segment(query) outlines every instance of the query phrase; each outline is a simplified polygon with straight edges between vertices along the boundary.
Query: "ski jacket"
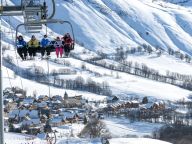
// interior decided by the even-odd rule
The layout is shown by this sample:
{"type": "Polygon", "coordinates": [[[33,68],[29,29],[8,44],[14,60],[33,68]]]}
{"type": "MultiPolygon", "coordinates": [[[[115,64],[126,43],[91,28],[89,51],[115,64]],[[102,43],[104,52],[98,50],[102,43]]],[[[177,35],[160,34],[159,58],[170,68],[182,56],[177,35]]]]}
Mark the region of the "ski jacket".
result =
{"type": "Polygon", "coordinates": [[[28,43],[28,47],[33,47],[38,48],[39,46],[39,42],[36,38],[35,40],[30,40],[28,43]]]}
{"type": "Polygon", "coordinates": [[[26,47],[26,42],[23,40],[18,40],[17,43],[17,48],[21,48],[26,47]]]}
{"type": "Polygon", "coordinates": [[[48,46],[50,42],[49,39],[45,38],[44,37],[41,41],[41,46],[43,47],[47,47],[48,46]]]}
{"type": "Polygon", "coordinates": [[[59,47],[63,47],[63,44],[61,40],[56,40],[54,44],[55,49],[56,48],[59,47]]]}
{"type": "Polygon", "coordinates": [[[63,38],[65,46],[66,45],[71,45],[72,44],[72,40],[70,36],[64,36],[63,38]]]}

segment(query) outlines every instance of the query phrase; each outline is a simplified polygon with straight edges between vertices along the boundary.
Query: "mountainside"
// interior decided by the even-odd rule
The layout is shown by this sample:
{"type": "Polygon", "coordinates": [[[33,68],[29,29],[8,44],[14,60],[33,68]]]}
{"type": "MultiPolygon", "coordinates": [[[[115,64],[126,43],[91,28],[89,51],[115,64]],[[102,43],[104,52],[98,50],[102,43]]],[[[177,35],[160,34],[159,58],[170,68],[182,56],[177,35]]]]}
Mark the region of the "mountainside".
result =
{"type": "MultiPolygon", "coordinates": [[[[59,0],[57,6],[57,10],[55,18],[59,18],[64,19],[71,21],[74,26],[76,34],[77,40],[84,44],[85,47],[89,49],[95,50],[99,49],[110,53],[114,48],[122,46],[126,47],[140,45],[144,43],[148,44],[154,47],[160,47],[167,50],[169,47],[177,50],[179,49],[189,54],[192,54],[192,42],[191,44],[192,36],[192,31],[191,10],[185,7],[181,7],[176,5],[171,5],[164,3],[153,3],[150,1],[143,1],[137,0],[133,2],[132,1],[114,0],[87,0],[83,1],[79,0],[73,1],[65,1],[59,0]]],[[[59,32],[59,29],[53,29],[57,32],[59,32]]]]}
{"type": "Polygon", "coordinates": [[[169,2],[175,4],[179,4],[183,6],[192,6],[192,1],[190,0],[166,0],[166,2],[169,2]]]}
{"type": "MultiPolygon", "coordinates": [[[[166,50],[169,48],[176,50],[180,50],[191,55],[192,55],[192,19],[191,21],[192,12],[191,7],[185,7],[164,2],[160,1],[142,0],[127,1],[123,0],[56,0],[56,13],[54,18],[59,18],[65,20],[69,20],[73,25],[75,34],[77,41],[85,47],[89,49],[94,51],[101,50],[107,53],[112,53],[118,47],[126,47],[124,48],[146,44],[155,47],[159,47],[166,50]]],[[[69,29],[63,25],[59,25],[49,25],[49,27],[54,31],[58,33],[62,34],[69,29]]],[[[47,1],[49,6],[50,13],[52,8],[51,5],[51,1],[47,1]]],[[[19,2],[14,0],[15,4],[19,2]]]]}

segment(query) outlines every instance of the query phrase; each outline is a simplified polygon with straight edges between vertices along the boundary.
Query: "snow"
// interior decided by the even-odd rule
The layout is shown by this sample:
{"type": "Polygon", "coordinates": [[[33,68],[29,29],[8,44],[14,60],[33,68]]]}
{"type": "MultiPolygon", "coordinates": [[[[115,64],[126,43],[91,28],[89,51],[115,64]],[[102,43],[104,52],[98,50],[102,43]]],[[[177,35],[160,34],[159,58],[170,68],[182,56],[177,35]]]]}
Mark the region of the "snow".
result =
{"type": "MultiPolygon", "coordinates": [[[[131,46],[136,46],[145,43],[153,46],[154,47],[159,46],[166,50],[170,47],[176,50],[180,50],[189,54],[192,54],[191,49],[192,42],[191,41],[192,37],[191,24],[191,9],[187,7],[184,7],[164,2],[154,2],[154,3],[150,0],[141,1],[141,0],[130,1],[114,0],[88,0],[82,1],[78,0],[69,2],[61,0],[57,0],[56,7],[56,13],[54,18],[58,18],[70,21],[73,25],[76,38],[79,43],[83,43],[84,47],[93,51],[100,50],[109,53],[113,53],[116,48],[122,46],[128,47],[131,46]],[[147,36],[146,32],[150,33],[147,36]]],[[[52,32],[48,28],[48,34],[53,38],[58,34],[62,35],[66,32],[71,32],[69,26],[65,24],[61,25],[57,24],[51,24],[47,26],[55,32],[52,32]]],[[[15,26],[24,19],[13,16],[11,19],[11,25],[15,26]]],[[[44,29],[37,37],[41,37],[45,31],[44,29]]],[[[51,6],[52,5],[51,1],[47,1],[47,5],[51,6]]],[[[49,14],[52,10],[52,7],[49,7],[49,14]]],[[[20,31],[25,34],[23,27],[20,31]]],[[[3,17],[3,21],[8,18],[3,17]]],[[[10,0],[8,0],[8,3],[11,4],[10,0]]],[[[14,0],[14,4],[16,1],[14,0]]]]}
{"type": "Polygon", "coordinates": [[[46,144],[46,142],[37,138],[34,136],[22,134],[12,133],[5,133],[5,140],[6,144],[14,144],[12,143],[17,144],[25,143],[28,142],[26,143],[41,144],[46,144]]]}
{"type": "MultiPolygon", "coordinates": [[[[38,136],[39,138],[33,136],[21,134],[11,133],[5,133],[5,140],[6,144],[17,144],[26,143],[26,142],[30,144],[32,143],[35,144],[45,144],[48,143],[44,140],[41,140],[45,138],[46,137],[42,134],[39,134],[38,136]],[[39,139],[40,138],[42,139],[39,139]]],[[[110,142],[110,144],[155,144],[172,144],[170,143],[158,140],[146,138],[113,138],[109,140],[110,142]]],[[[96,140],[84,139],[74,138],[68,137],[70,138],[62,139],[63,140],[59,139],[57,142],[57,144],[60,144],[67,143],[67,142],[71,144],[101,144],[101,142],[99,140],[95,139],[96,140]]]]}
{"type": "MultiPolygon", "coordinates": [[[[70,90],[62,89],[57,88],[50,86],[50,90],[51,96],[55,95],[59,95],[63,96],[66,90],[69,96],[82,95],[84,96],[82,97],[88,100],[93,100],[98,101],[103,100],[107,97],[105,96],[99,95],[91,93],[79,91],[70,90]]],[[[31,96],[35,93],[37,94],[35,95],[49,95],[49,87],[45,85],[41,84],[40,84],[36,82],[21,78],[23,85],[23,87],[26,91],[27,89],[27,94],[28,96],[32,95],[31,96]],[[29,86],[31,87],[28,87],[29,86]]],[[[11,79],[10,78],[12,87],[13,86],[17,86],[21,87],[21,83],[20,78],[18,75],[17,78],[14,78],[14,72],[9,69],[8,68],[8,73],[11,79]]],[[[6,68],[3,65],[2,69],[3,75],[3,89],[7,88],[5,87],[10,87],[9,79],[8,77],[6,68]]]]}
{"type": "MultiPolygon", "coordinates": [[[[61,78],[70,79],[70,78],[74,79],[78,76],[82,76],[86,80],[91,77],[94,80],[100,83],[106,81],[106,82],[110,81],[109,85],[113,91],[113,94],[121,96],[123,95],[127,97],[138,97],[138,96],[142,97],[146,96],[151,97],[158,99],[165,99],[174,101],[175,100],[184,99],[182,98],[188,99],[188,97],[191,93],[191,91],[185,90],[181,88],[172,85],[154,81],[124,73],[118,71],[119,78],[116,78],[115,74],[118,72],[113,71],[97,66],[90,64],[84,62],[87,68],[102,75],[101,77],[94,76],[93,74],[89,73],[85,70],[80,69],[81,65],[82,65],[82,61],[71,58],[66,59],[72,64],[66,67],[76,71],[78,73],[75,75],[71,75],[61,76],[61,78]]],[[[182,62],[178,62],[165,56],[165,61],[163,55],[162,59],[154,59],[154,62],[150,61],[150,59],[144,57],[142,60],[143,62],[148,64],[152,67],[160,70],[164,73],[171,68],[176,71],[182,72],[189,71],[188,74],[192,71],[189,65],[182,62]],[[183,68],[179,70],[176,66],[180,64],[183,68]],[[169,65],[172,66],[166,65],[166,60],[169,65]],[[176,64],[170,64],[174,62],[176,64]],[[156,64],[159,63],[159,65],[156,64]]],[[[49,88],[47,86],[31,81],[22,78],[23,86],[27,90],[28,94],[32,95],[35,90],[39,94],[44,94],[48,95],[49,88]],[[29,90],[28,86],[30,82],[31,87],[29,90]],[[31,89],[34,87],[36,89],[31,89]]],[[[22,62],[19,60],[20,67],[24,69],[28,69],[34,65],[41,66],[46,73],[47,70],[47,65],[45,60],[29,61],[22,62]]],[[[90,99],[99,100],[105,99],[105,96],[100,96],[93,94],[89,94],[85,92],[75,92],[70,90],[66,90],[72,95],[77,95],[81,94],[87,99],[92,100],[90,99]]],[[[10,81],[15,85],[20,86],[20,79],[19,75],[16,79],[13,78],[14,75],[12,71],[8,69],[10,75],[13,79],[10,81]]],[[[51,95],[63,95],[65,90],[60,90],[51,86],[51,95]]],[[[3,70],[4,82],[5,82],[4,87],[5,89],[9,84],[6,68],[3,66],[3,70]]],[[[60,65],[50,61],[49,65],[50,69],[58,69],[67,66],[60,65]]],[[[56,56],[52,53],[53,59],[56,56]]],[[[61,62],[65,60],[60,59],[61,62]]],[[[138,57],[138,61],[140,60],[138,57]]],[[[133,61],[133,56],[132,59],[133,61]]]]}
{"type": "Polygon", "coordinates": [[[155,130],[159,129],[159,128],[164,125],[160,124],[151,123],[141,122],[136,122],[138,121],[132,122],[128,118],[120,117],[121,118],[115,117],[105,117],[105,119],[103,121],[106,125],[108,129],[112,136],[113,137],[119,137],[117,138],[124,137],[129,137],[133,136],[138,137],[148,136],[152,136],[152,132],[155,130]]]}
{"type": "Polygon", "coordinates": [[[128,61],[137,62],[140,64],[145,64],[150,68],[152,68],[159,71],[159,73],[166,75],[166,71],[174,72],[186,75],[191,75],[192,73],[192,64],[187,63],[176,58],[170,57],[170,56],[166,54],[163,54],[159,57],[155,54],[150,55],[146,54],[142,55],[142,54],[140,55],[129,55],[127,59],[128,61]]]}
{"type": "Polygon", "coordinates": [[[158,144],[171,144],[171,143],[158,140],[146,138],[115,138],[111,140],[110,139],[110,144],[118,144],[116,143],[121,144],[155,144],[153,143],[158,144]]]}

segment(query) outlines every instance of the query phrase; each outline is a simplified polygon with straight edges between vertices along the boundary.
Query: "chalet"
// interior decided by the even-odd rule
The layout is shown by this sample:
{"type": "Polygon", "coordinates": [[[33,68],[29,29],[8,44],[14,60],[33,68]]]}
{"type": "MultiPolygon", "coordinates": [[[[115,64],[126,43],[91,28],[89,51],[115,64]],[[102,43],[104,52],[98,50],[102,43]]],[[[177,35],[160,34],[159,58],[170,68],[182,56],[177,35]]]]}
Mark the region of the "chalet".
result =
{"type": "Polygon", "coordinates": [[[28,106],[32,105],[34,103],[35,99],[36,98],[30,97],[28,97],[23,100],[23,105],[28,106]]]}
{"type": "Polygon", "coordinates": [[[48,101],[49,99],[50,98],[46,95],[41,95],[37,97],[37,100],[40,102],[44,101],[48,101]]]}
{"type": "Polygon", "coordinates": [[[132,106],[132,105],[131,101],[127,101],[124,103],[124,107],[127,108],[131,108],[132,106]]]}
{"type": "Polygon", "coordinates": [[[26,118],[22,121],[22,125],[29,126],[38,126],[41,122],[39,118],[34,119],[28,118],[30,117],[24,117],[26,118]]]}
{"type": "Polygon", "coordinates": [[[52,101],[52,106],[54,109],[58,109],[63,107],[63,103],[59,100],[54,100],[56,101],[52,101]]]}
{"type": "Polygon", "coordinates": [[[149,110],[153,109],[153,103],[146,103],[148,104],[144,104],[140,105],[140,110],[149,110]]]}
{"type": "Polygon", "coordinates": [[[134,100],[132,101],[131,102],[131,108],[139,108],[139,101],[134,100]]]}
{"type": "Polygon", "coordinates": [[[66,121],[67,120],[70,122],[74,122],[76,120],[76,116],[77,116],[75,112],[73,111],[62,111],[64,112],[60,112],[59,115],[61,116],[65,116],[66,117],[66,121]]]}
{"type": "Polygon", "coordinates": [[[60,126],[65,124],[66,118],[65,116],[57,116],[53,118],[52,118],[49,123],[50,123],[51,126],[56,127],[60,126]]]}
{"type": "Polygon", "coordinates": [[[76,112],[76,115],[78,119],[83,119],[86,115],[86,110],[80,109],[79,108],[76,112]]]}
{"type": "Polygon", "coordinates": [[[47,107],[47,103],[44,101],[40,101],[42,102],[37,103],[37,107],[40,109],[42,109],[47,107]]]}
{"type": "Polygon", "coordinates": [[[164,110],[165,108],[165,103],[162,101],[157,101],[159,102],[155,102],[153,106],[153,109],[156,110],[164,110]]]}
{"type": "Polygon", "coordinates": [[[116,96],[109,96],[111,97],[107,97],[107,103],[113,103],[118,101],[120,99],[116,96]]]}
{"type": "Polygon", "coordinates": [[[56,95],[51,98],[52,100],[53,101],[58,101],[56,100],[63,101],[63,97],[58,95],[56,95]]]}
{"type": "Polygon", "coordinates": [[[165,104],[161,101],[157,102],[151,102],[146,104],[140,105],[140,109],[143,110],[147,110],[145,109],[152,110],[164,110],[165,108],[165,104]]]}

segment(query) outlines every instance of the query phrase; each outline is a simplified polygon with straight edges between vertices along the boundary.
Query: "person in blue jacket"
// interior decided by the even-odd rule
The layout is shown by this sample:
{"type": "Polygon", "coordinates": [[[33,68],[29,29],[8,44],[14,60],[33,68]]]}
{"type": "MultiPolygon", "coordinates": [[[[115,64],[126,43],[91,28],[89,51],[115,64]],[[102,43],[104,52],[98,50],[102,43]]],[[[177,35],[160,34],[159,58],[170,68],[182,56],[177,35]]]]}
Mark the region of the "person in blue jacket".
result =
{"type": "Polygon", "coordinates": [[[23,37],[20,35],[17,40],[17,53],[18,53],[22,60],[26,60],[27,54],[27,45],[26,41],[24,41],[23,37]]]}
{"type": "Polygon", "coordinates": [[[47,37],[47,35],[44,35],[44,37],[41,41],[41,53],[42,59],[45,54],[45,50],[48,57],[50,54],[50,50],[49,45],[50,41],[47,37]]]}

